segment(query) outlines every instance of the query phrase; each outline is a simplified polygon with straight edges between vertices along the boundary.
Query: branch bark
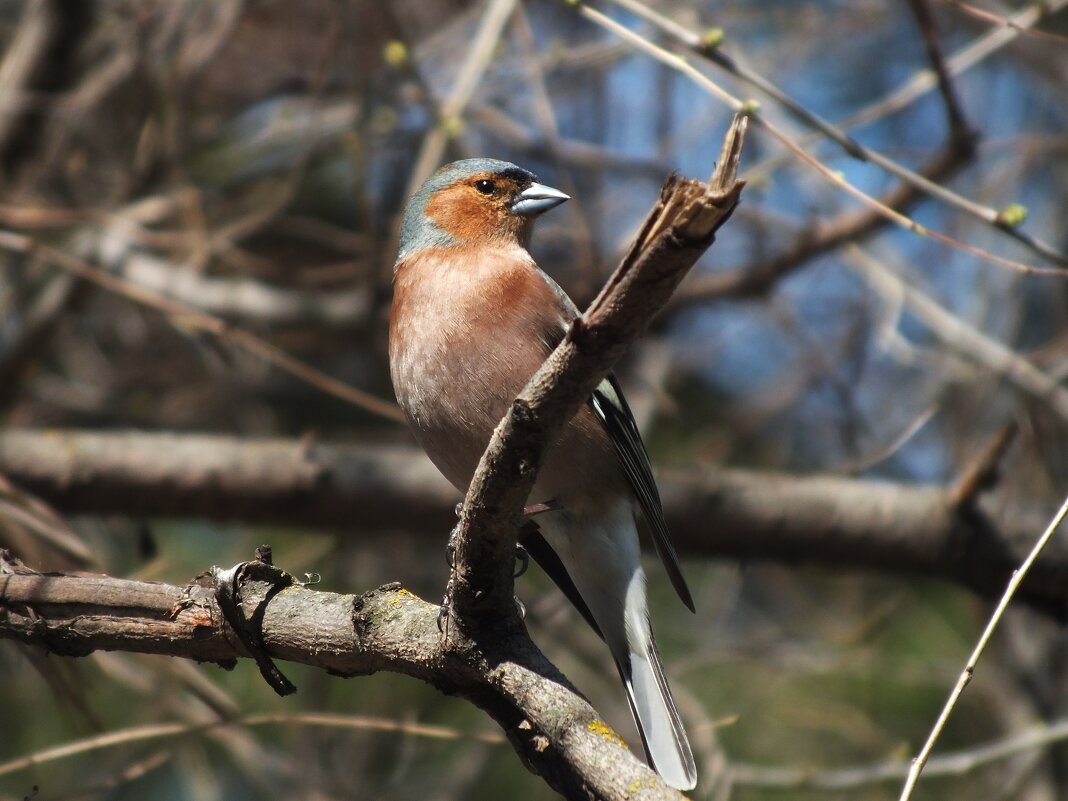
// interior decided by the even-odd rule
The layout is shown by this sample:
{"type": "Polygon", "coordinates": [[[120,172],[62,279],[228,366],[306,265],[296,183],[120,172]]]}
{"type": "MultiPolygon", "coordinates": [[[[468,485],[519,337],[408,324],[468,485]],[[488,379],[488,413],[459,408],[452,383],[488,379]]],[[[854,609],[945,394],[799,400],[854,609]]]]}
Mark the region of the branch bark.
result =
{"type": "MultiPolygon", "coordinates": [[[[501,727],[524,764],[569,798],[658,799],[679,797],[631,754],[620,738],[520,630],[515,636],[472,648],[446,647],[437,626],[439,608],[423,601],[396,583],[355,596],[315,591],[297,586],[272,596],[263,610],[262,636],[271,656],[316,667],[341,676],[370,675],[380,670],[401,673],[424,681],[447,694],[461,696],[486,711],[501,727]]],[[[225,620],[210,588],[176,586],[98,576],[77,576],[35,573],[0,551],[0,636],[66,656],[83,656],[102,649],[182,657],[233,668],[238,659],[249,657],[225,620]]],[[[241,591],[246,618],[250,618],[268,591],[267,583],[248,582],[241,591]]]]}

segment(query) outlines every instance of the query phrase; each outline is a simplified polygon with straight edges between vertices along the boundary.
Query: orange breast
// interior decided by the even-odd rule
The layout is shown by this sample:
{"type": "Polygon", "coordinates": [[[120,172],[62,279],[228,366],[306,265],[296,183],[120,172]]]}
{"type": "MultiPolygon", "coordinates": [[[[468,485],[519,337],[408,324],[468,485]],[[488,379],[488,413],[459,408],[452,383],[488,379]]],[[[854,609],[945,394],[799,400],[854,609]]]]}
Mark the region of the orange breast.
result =
{"type": "MultiPolygon", "coordinates": [[[[526,252],[517,246],[512,248],[444,249],[423,251],[397,268],[390,324],[390,363],[395,392],[417,439],[440,470],[459,490],[464,491],[497,423],[561,336],[568,314],[554,288],[547,283],[526,252]]],[[[539,480],[539,499],[607,490],[622,480],[608,437],[592,414],[583,409],[548,455],[539,480]]]]}

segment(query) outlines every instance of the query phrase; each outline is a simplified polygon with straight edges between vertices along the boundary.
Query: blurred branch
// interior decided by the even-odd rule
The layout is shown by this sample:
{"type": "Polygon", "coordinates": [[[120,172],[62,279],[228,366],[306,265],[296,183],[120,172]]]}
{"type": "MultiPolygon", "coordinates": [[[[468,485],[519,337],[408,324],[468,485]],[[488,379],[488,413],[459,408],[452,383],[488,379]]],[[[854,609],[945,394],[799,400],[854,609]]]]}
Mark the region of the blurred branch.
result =
{"type": "Polygon", "coordinates": [[[136,286],[188,305],[209,314],[259,325],[272,326],[311,324],[326,328],[353,327],[366,319],[371,309],[371,288],[365,285],[349,291],[295,289],[276,287],[248,278],[229,278],[213,277],[139,250],[136,240],[123,220],[114,218],[103,226],[96,244],[96,259],[136,286]]]}
{"type": "Polygon", "coordinates": [[[31,0],[23,4],[23,13],[0,65],[0,168],[10,175],[32,150],[40,145],[39,129],[46,112],[45,98],[58,92],[70,79],[69,71],[79,44],[88,33],[94,10],[92,0],[31,0]]]}
{"type": "MultiPolygon", "coordinates": [[[[983,35],[953,53],[946,61],[947,72],[952,76],[958,76],[984,60],[1016,39],[1020,33],[1029,31],[1040,22],[1054,15],[1068,5],[1068,0],[1045,0],[1045,2],[1024,6],[1019,12],[1008,18],[1006,26],[983,35]]],[[[864,125],[903,109],[938,85],[938,76],[931,69],[917,72],[910,80],[888,96],[863,108],[843,121],[840,126],[847,128],[864,125]]]]}
{"type": "Polygon", "coordinates": [[[494,137],[506,143],[509,147],[522,150],[537,158],[553,159],[561,166],[617,173],[623,175],[634,175],[661,180],[666,170],[662,163],[656,159],[643,155],[621,154],[597,143],[532,131],[527,120],[519,120],[500,108],[487,104],[472,107],[469,114],[471,119],[493,133],[494,137]]]}
{"type": "MultiPolygon", "coordinates": [[[[199,517],[222,521],[336,528],[351,536],[376,537],[384,530],[413,532],[439,549],[455,520],[452,513],[457,493],[416,448],[362,443],[351,446],[281,440],[246,441],[230,437],[174,434],[7,431],[0,434],[0,472],[65,513],[154,517],[199,517]]],[[[688,557],[765,560],[887,572],[921,573],[954,581],[992,598],[1029,548],[1033,530],[1011,519],[999,526],[978,508],[960,509],[951,487],[901,485],[828,476],[801,477],[762,471],[718,470],[698,475],[669,471],[658,476],[668,521],[679,552],[688,557]]],[[[1068,544],[1053,542],[1020,590],[1023,601],[1058,617],[1068,608],[1068,544]]]]}
{"type": "Polygon", "coordinates": [[[851,263],[873,290],[894,306],[902,299],[931,332],[949,348],[978,364],[995,375],[1002,376],[1018,388],[1045,404],[1063,419],[1068,421],[1068,389],[1028,360],[1005,345],[990,338],[980,330],[966,322],[908,283],[857,246],[849,246],[846,252],[851,263]]]}
{"type": "Polygon", "coordinates": [[[426,179],[441,163],[449,140],[457,132],[461,116],[472,98],[479,82],[489,67],[507,22],[515,8],[516,0],[492,0],[487,3],[480,27],[459,70],[452,88],[437,110],[437,124],[432,127],[410,172],[407,195],[412,195],[426,179]]]}
{"type": "Polygon", "coordinates": [[[0,406],[7,404],[21,385],[20,378],[35,361],[42,356],[48,342],[62,320],[66,311],[77,302],[85,285],[72,275],[60,273],[52,276],[29,303],[29,307],[19,315],[5,309],[5,316],[14,330],[0,341],[0,406]]]}
{"type": "MultiPolygon", "coordinates": [[[[878,209],[868,208],[843,213],[826,221],[819,221],[799,235],[788,249],[766,260],[751,263],[722,272],[702,275],[687,283],[673,299],[669,307],[672,312],[713,299],[758,296],[768,292],[779,280],[812,259],[836,249],[847,243],[861,240],[875,233],[887,224],[887,219],[878,209]]],[[[933,156],[921,169],[921,173],[935,181],[944,180],[968,163],[971,157],[971,149],[959,140],[951,139],[942,151],[933,156]]],[[[878,202],[883,207],[902,212],[922,198],[922,192],[913,185],[901,183],[880,196],[878,202]]]]}
{"type": "Polygon", "coordinates": [[[958,136],[968,136],[969,127],[958,95],[946,64],[939,39],[938,26],[928,0],[907,0],[919,26],[929,60],[936,75],[946,112],[951,138],[958,136]]]}
{"type": "Polygon", "coordinates": [[[261,726],[302,726],[390,732],[430,739],[453,740],[466,738],[494,745],[507,743],[503,736],[491,733],[469,733],[450,727],[358,715],[345,715],[322,713],[296,713],[292,714],[267,714],[235,715],[203,722],[149,724],[111,731],[0,763],[0,777],[17,771],[82,754],[111,748],[125,744],[180,737],[220,730],[244,729],[261,726]]]}
{"type": "Polygon", "coordinates": [[[22,120],[29,103],[26,94],[35,73],[46,59],[50,41],[58,27],[58,20],[53,3],[38,0],[24,4],[23,12],[0,65],[0,153],[5,153],[22,120]]]}
{"type": "Polygon", "coordinates": [[[331,395],[338,397],[373,414],[398,422],[403,417],[394,404],[346,384],[318,370],[250,332],[230,325],[223,320],[205,313],[187,304],[166,298],[156,292],[133,284],[64,251],[44,244],[28,236],[0,230],[0,250],[37,256],[50,263],[137,303],[163,313],[174,325],[207,333],[225,342],[237,345],[265,359],[277,367],[331,395]]]}
{"type": "MultiPolygon", "coordinates": [[[[880,783],[901,781],[907,777],[910,763],[903,761],[888,761],[874,764],[840,769],[822,770],[805,767],[799,768],[730,763],[731,782],[736,786],[780,790],[812,789],[838,791],[859,789],[880,783]]],[[[1051,723],[1037,725],[1029,729],[990,743],[945,754],[930,759],[924,772],[927,778],[970,775],[979,769],[1020,754],[1047,748],[1068,739],[1068,719],[1062,718],[1051,723]]]]}
{"type": "MultiPolygon", "coordinates": [[[[72,528],[53,510],[39,499],[25,492],[0,475],[0,522],[12,522],[31,531],[33,536],[46,544],[53,553],[57,552],[75,561],[79,566],[99,568],[100,564],[91,550],[72,528]]],[[[6,538],[11,536],[10,527],[2,526],[0,531],[6,538]]]]}
{"type": "MultiPolygon", "coordinates": [[[[467,650],[447,647],[438,629],[438,610],[395,583],[357,596],[314,591],[295,585],[265,601],[266,583],[250,581],[240,589],[244,615],[262,614],[262,637],[272,656],[325,670],[341,677],[388,671],[415,677],[450,695],[459,695],[483,709],[502,727],[514,749],[527,766],[570,798],[637,799],[681,798],[633,756],[619,737],[532,644],[524,632],[467,650]]],[[[0,638],[16,640],[60,655],[77,656],[100,650],[116,650],[181,657],[231,668],[246,654],[224,619],[211,588],[157,584],[99,576],[38,574],[7,558],[0,562],[0,638]]]]}
{"type": "MultiPolygon", "coordinates": [[[[817,130],[858,161],[873,163],[925,195],[933,197],[984,222],[1011,237],[1036,254],[1060,266],[1068,266],[1068,257],[1054,247],[1023,232],[1000,211],[973,201],[881,154],[864,146],[840,129],[790,98],[770,81],[749,68],[744,67],[724,52],[718,39],[709,39],[685,28],[638,0],[611,0],[616,4],[650,21],[681,44],[736,78],[769,96],[800,122],[817,130]]],[[[941,53],[929,28],[933,23],[927,14],[930,25],[923,25],[928,52],[934,57],[935,71],[947,104],[951,126],[951,139],[961,139],[964,148],[971,151],[973,135],[962,127],[964,118],[949,88],[949,73],[942,66],[941,53]]],[[[753,111],[754,120],[801,158],[814,167],[814,161],[801,146],[758,112],[753,111]]],[[[579,2],[580,13],[620,34],[622,27],[579,2]]],[[[873,199],[839,177],[836,183],[854,196],[872,206],[873,199]]],[[[728,99],[728,105],[735,110],[747,104],[716,87],[715,95],[728,99]]],[[[947,244],[955,244],[955,240],[932,231],[926,231],[947,244]]],[[[906,228],[920,234],[925,229],[910,220],[906,228]]],[[[918,0],[912,0],[912,7],[923,24],[923,9],[917,7],[918,0]]],[[[882,206],[884,217],[901,225],[903,221],[886,214],[887,207],[882,206]]],[[[708,88],[712,83],[706,79],[698,83],[708,88]]],[[[649,41],[643,40],[652,49],[659,49],[649,41]]],[[[633,33],[635,40],[642,38],[633,33]]]]}

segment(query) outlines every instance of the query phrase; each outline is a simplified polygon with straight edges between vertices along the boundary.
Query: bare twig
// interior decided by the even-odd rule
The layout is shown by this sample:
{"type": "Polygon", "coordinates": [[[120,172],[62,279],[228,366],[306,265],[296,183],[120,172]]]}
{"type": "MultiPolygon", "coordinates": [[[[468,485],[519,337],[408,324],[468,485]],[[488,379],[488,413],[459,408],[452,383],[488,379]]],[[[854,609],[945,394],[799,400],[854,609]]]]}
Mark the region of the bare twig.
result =
{"type": "MultiPolygon", "coordinates": [[[[856,242],[870,236],[886,224],[886,217],[876,208],[866,208],[847,212],[823,222],[818,222],[813,230],[806,230],[784,251],[768,259],[745,264],[729,270],[702,275],[687,283],[673,299],[670,305],[672,312],[713,299],[760,296],[773,288],[778,281],[810,260],[852,242],[856,242]]],[[[951,140],[942,151],[935,154],[919,171],[933,181],[947,178],[968,162],[968,152],[951,140]]],[[[911,185],[899,184],[880,196],[879,203],[887,208],[902,212],[921,198],[921,193],[911,185]]]]}
{"type": "MultiPolygon", "coordinates": [[[[959,49],[946,60],[946,68],[949,75],[956,76],[981,63],[991,55],[1015,40],[1021,32],[1030,30],[1041,21],[1050,17],[1068,5],[1068,0],[1045,0],[1045,2],[1024,6],[1019,12],[1008,18],[1010,25],[991,31],[959,49]]],[[[848,128],[867,124],[903,109],[937,86],[939,80],[933,71],[925,70],[920,72],[894,92],[862,109],[841,122],[841,127],[848,128]]]]}
{"type": "MultiPolygon", "coordinates": [[[[943,71],[949,78],[957,77],[983,61],[998,50],[1014,41],[1018,33],[1031,31],[1034,25],[1068,5],[1068,0],[1051,0],[1046,3],[1028,6],[1008,20],[1009,27],[980,37],[943,60],[943,71]]],[[[844,131],[883,119],[902,110],[941,84],[938,70],[921,70],[896,90],[838,121],[835,126],[844,131]]],[[[789,152],[771,155],[750,169],[760,175],[766,174],[789,158],[789,152]]],[[[813,132],[797,140],[801,146],[807,148],[823,136],[818,132],[813,132]]]]}
{"type": "MultiPolygon", "coordinates": [[[[995,264],[1024,273],[1057,275],[1063,277],[1068,274],[1064,269],[1031,265],[997,255],[925,226],[874,198],[847,181],[840,172],[833,170],[803,148],[791,137],[761,114],[755,102],[742,100],[732,95],[710,79],[682,57],[668,51],[583,3],[571,3],[581,14],[695,82],[698,86],[718,98],[729,108],[750,114],[754,123],[772,135],[804,163],[821,175],[825,180],[861,202],[887,221],[917,235],[931,238],[995,264]]],[[[949,191],[933,183],[923,191],[936,193],[949,191]]],[[[1068,258],[1054,252],[1053,261],[1062,260],[1068,264],[1068,258]]],[[[1018,231],[1011,231],[1013,237],[1023,236],[1018,231]]]]}
{"type": "Polygon", "coordinates": [[[917,782],[944,726],[962,693],[970,682],[977,664],[1008,606],[1031,567],[1068,513],[1068,496],[1060,508],[1023,562],[1013,574],[997,606],[966,664],[919,754],[914,758],[898,801],[908,801],[911,797],[917,782]]]}
{"type": "MultiPolygon", "coordinates": [[[[922,192],[966,213],[1007,234],[1041,257],[1061,266],[1068,266],[1068,257],[1052,246],[1020,231],[1014,224],[1010,224],[1002,212],[973,201],[873,150],[862,145],[843,131],[792,100],[772,83],[752,70],[742,66],[725,54],[718,44],[711,44],[696,33],[676,24],[638,0],[612,0],[651,21],[684,45],[735,77],[767,94],[799,120],[822,133],[854,158],[875,164],[922,192]]],[[[845,191],[868,205],[878,202],[828,169],[823,168],[797,143],[758,112],[754,112],[754,120],[803,160],[845,191]]],[[[918,233],[925,233],[959,248],[963,243],[937,232],[924,229],[912,221],[890,215],[884,207],[883,214],[901,226],[918,233]]],[[[626,32],[636,39],[642,38],[579,2],[580,12],[616,33],[626,32]]],[[[713,92],[736,110],[747,104],[716,86],[713,92]]],[[[937,69],[941,57],[936,61],[936,74],[948,83],[948,72],[937,69]]],[[[715,85],[702,75],[698,83],[708,90],[715,85]]],[[[653,56],[661,48],[643,39],[653,56]]],[[[966,129],[954,127],[955,135],[967,139],[966,129]]],[[[956,122],[963,122],[958,106],[951,119],[956,122]]],[[[680,72],[692,76],[701,74],[691,68],[680,72]]],[[[671,60],[656,56],[662,61],[671,64],[671,60]]],[[[968,251],[979,255],[973,247],[968,251]]],[[[673,64],[678,70],[680,61],[673,64]]]]}
{"type": "MultiPolygon", "coordinates": [[[[1031,26],[1022,23],[1016,18],[1003,16],[978,7],[960,0],[940,0],[945,4],[953,6],[964,13],[992,25],[1006,28],[1025,36],[1057,43],[1068,46],[1068,36],[1051,31],[1035,30],[1031,26]]],[[[1034,7],[1034,10],[1045,10],[1046,14],[1052,13],[1053,9],[1049,8],[1043,8],[1045,4],[1034,7]]]]}

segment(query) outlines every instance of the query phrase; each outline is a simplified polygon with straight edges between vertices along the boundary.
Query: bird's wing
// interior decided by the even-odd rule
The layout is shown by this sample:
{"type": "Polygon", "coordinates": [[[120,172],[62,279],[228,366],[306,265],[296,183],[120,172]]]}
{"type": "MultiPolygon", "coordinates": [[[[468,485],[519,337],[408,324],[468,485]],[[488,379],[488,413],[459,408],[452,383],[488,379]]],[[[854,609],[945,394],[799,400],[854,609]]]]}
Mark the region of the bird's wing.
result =
{"type": "MultiPolygon", "coordinates": [[[[652,474],[650,462],[641,436],[617,379],[611,372],[592,393],[589,403],[596,417],[607,432],[630,484],[638,498],[643,514],[651,529],[656,550],[679,597],[691,611],[695,611],[692,596],[681,571],[678,556],[668,531],[658,490],[652,474]]],[[[560,316],[555,324],[548,325],[543,333],[543,340],[549,354],[566,334],[571,321],[580,316],[577,307],[553,279],[539,270],[540,275],[553,291],[559,302],[560,316]]]]}
{"type": "Polygon", "coordinates": [[[638,429],[620,386],[614,374],[609,374],[594,391],[589,402],[594,413],[609,435],[621,465],[637,497],[644,516],[652,532],[655,548],[679,597],[691,611],[695,611],[693,600],[681,570],[677,553],[671,541],[664,516],[661,500],[653,477],[647,452],[638,429]]]}

